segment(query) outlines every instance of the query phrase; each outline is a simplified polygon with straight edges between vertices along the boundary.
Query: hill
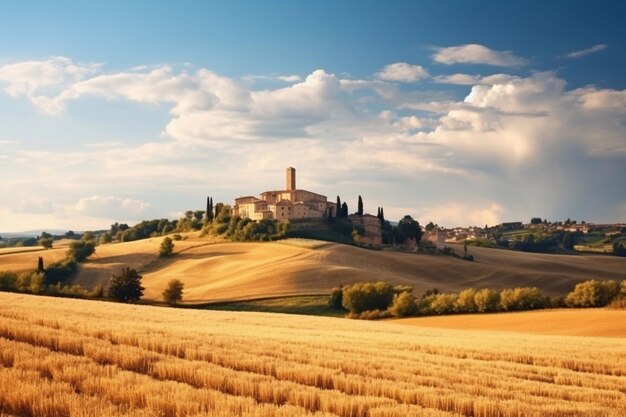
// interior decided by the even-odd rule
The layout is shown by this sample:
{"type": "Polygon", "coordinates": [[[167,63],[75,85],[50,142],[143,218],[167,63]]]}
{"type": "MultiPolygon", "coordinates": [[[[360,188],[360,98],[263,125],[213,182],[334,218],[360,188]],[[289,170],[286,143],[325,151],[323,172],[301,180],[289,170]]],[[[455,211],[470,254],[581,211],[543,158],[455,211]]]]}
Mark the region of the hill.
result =
{"type": "Polygon", "coordinates": [[[624,379],[626,375],[626,339],[526,335],[509,333],[431,329],[397,325],[392,322],[369,322],[344,319],[268,314],[188,310],[0,293],[0,408],[0,414],[15,416],[157,416],[374,417],[489,417],[493,416],[616,417],[626,414],[624,379]]]}
{"type": "MultiPolygon", "coordinates": [[[[156,300],[170,279],[177,278],[185,282],[185,301],[196,303],[216,301],[250,299],[278,296],[328,293],[334,286],[360,281],[380,279],[413,286],[417,293],[435,287],[443,291],[457,291],[470,287],[489,287],[500,288],[531,285],[538,287],[548,294],[563,294],[569,292],[577,282],[589,279],[624,279],[623,272],[626,268],[626,258],[591,255],[553,255],[507,251],[483,248],[469,248],[476,261],[470,262],[448,256],[368,250],[339,244],[307,245],[296,241],[266,243],[233,243],[191,236],[187,239],[175,242],[175,256],[170,259],[160,260],[157,255],[162,237],[131,242],[98,246],[92,259],[82,266],[76,282],[88,288],[107,283],[112,273],[127,265],[142,270],[146,298],[156,300]]],[[[22,267],[35,268],[38,256],[51,257],[63,257],[64,249],[47,251],[0,255],[0,270],[22,267]]]]}

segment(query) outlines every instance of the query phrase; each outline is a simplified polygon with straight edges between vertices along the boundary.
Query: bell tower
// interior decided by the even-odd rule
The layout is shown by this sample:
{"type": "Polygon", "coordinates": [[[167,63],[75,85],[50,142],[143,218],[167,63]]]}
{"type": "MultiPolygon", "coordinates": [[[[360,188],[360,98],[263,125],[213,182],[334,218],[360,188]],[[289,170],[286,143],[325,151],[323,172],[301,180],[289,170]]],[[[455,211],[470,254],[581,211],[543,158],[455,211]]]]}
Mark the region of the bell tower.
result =
{"type": "Polygon", "coordinates": [[[296,172],[295,168],[292,167],[288,167],[286,171],[286,190],[291,191],[297,190],[296,189],[296,172]]]}

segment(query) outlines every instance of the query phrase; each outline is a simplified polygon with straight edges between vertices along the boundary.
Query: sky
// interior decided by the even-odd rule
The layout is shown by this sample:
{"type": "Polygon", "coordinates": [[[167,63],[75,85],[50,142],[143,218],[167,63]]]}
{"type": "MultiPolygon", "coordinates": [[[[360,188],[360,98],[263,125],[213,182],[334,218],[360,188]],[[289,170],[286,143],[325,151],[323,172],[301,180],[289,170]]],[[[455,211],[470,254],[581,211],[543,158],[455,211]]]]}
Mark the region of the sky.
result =
{"type": "Polygon", "coordinates": [[[0,1],[0,233],[39,229],[89,230],[107,228],[113,223],[178,217],[187,210],[203,210],[207,196],[231,204],[236,197],[284,187],[285,167],[296,167],[298,187],[346,201],[353,212],[360,194],[368,213],[383,205],[387,219],[396,220],[409,213],[423,225],[431,221],[443,226],[494,225],[504,221],[529,221],[531,217],[626,223],[626,25],[626,3],[614,1],[577,2],[514,1],[263,1],[124,1],[88,2],[0,1]]]}

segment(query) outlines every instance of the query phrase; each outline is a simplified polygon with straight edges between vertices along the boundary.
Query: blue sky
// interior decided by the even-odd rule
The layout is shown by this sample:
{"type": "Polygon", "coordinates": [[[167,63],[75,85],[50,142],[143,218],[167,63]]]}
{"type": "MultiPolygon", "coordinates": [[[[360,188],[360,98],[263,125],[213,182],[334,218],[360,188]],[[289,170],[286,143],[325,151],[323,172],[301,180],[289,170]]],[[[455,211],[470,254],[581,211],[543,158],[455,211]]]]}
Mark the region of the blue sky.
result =
{"type": "Polygon", "coordinates": [[[51,228],[85,229],[107,227],[111,222],[175,216],[188,209],[201,209],[206,195],[228,202],[240,194],[252,194],[282,185],[284,167],[292,165],[298,168],[299,185],[350,202],[363,195],[366,210],[373,211],[381,204],[391,219],[410,213],[423,224],[431,220],[447,226],[526,220],[533,216],[563,219],[568,217],[596,221],[626,221],[626,76],[626,31],[621,23],[626,7],[618,2],[511,2],[489,1],[199,2],[6,2],[0,6],[0,231],[51,228]]]}

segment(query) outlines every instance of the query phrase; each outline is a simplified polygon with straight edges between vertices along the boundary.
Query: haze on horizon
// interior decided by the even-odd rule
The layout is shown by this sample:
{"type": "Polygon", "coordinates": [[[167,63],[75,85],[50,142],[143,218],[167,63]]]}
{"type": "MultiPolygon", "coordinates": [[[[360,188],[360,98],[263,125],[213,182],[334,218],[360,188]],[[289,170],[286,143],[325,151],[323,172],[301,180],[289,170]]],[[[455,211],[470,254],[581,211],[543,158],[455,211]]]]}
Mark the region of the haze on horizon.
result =
{"type": "Polygon", "coordinates": [[[598,222],[626,222],[626,30],[621,20],[626,4],[610,1],[557,3],[476,1],[306,2],[180,2],[147,1],[94,3],[28,1],[0,5],[0,221],[0,232],[10,232],[45,228],[82,230],[106,228],[112,223],[163,217],[175,218],[187,209],[202,209],[206,195],[230,205],[235,197],[282,186],[286,166],[298,168],[298,186],[327,195],[332,202],[337,194],[355,210],[358,194],[363,196],[366,212],[384,206],[386,218],[396,220],[408,213],[424,224],[430,221],[447,226],[492,224],[540,217],[555,220],[575,219],[598,222]]]}

